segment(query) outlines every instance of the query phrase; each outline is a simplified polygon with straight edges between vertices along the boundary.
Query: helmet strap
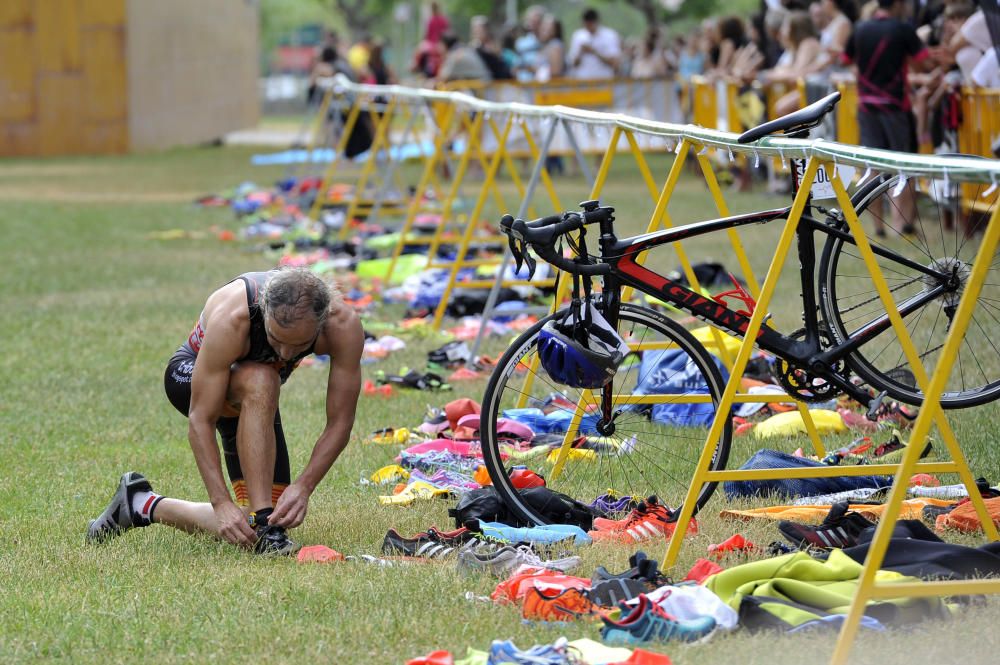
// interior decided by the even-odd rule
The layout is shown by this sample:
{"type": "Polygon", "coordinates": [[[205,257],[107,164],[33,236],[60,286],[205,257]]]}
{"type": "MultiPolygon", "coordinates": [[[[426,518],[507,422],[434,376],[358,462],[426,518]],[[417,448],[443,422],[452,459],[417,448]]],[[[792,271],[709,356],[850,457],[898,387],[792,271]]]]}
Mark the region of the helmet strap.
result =
{"type": "MultiPolygon", "coordinates": [[[[573,284],[571,304],[573,337],[585,344],[593,323],[593,318],[590,306],[590,301],[592,293],[592,277],[573,272],[572,276],[573,284]]],[[[589,263],[585,239],[585,229],[581,228],[576,243],[572,239],[566,238],[570,245],[577,255],[573,260],[578,265],[588,265],[589,263]]]]}

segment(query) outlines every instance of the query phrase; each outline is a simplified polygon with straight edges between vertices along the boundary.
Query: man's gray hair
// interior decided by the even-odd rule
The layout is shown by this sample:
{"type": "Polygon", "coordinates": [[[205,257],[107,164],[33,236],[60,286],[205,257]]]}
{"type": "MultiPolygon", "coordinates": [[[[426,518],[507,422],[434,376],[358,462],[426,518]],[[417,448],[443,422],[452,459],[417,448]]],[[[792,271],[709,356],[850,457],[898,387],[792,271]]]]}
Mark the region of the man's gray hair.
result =
{"type": "Polygon", "coordinates": [[[302,268],[283,268],[278,271],[264,285],[260,298],[260,305],[265,316],[270,315],[281,327],[288,327],[305,316],[313,316],[318,324],[325,322],[332,302],[340,299],[339,289],[328,284],[320,277],[308,269],[302,268]]]}

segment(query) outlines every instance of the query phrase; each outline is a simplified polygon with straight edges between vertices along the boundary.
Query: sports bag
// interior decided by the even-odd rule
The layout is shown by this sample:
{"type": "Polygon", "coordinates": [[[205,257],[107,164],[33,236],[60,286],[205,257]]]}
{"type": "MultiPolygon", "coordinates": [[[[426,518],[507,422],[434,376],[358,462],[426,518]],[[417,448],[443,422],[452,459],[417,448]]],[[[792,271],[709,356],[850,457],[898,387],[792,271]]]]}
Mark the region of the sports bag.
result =
{"type": "MultiPolygon", "coordinates": [[[[479,521],[490,522],[500,522],[509,526],[520,527],[533,526],[532,524],[518,517],[506,506],[491,486],[480,489],[468,491],[461,496],[455,508],[449,509],[449,516],[454,519],[456,527],[464,526],[475,531],[479,530],[479,521]]],[[[587,531],[593,527],[593,518],[601,515],[595,509],[564,494],[540,486],[517,490],[526,502],[550,523],[575,525],[587,531]]]]}

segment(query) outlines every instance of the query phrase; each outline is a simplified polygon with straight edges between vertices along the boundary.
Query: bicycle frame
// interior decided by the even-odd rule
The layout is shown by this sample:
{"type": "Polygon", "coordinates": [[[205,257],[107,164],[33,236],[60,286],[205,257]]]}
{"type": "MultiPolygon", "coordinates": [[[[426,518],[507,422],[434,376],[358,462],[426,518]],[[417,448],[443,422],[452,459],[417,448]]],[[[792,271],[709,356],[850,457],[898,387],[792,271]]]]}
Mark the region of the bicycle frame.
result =
{"type": "MultiPolygon", "coordinates": [[[[749,327],[750,318],[718,301],[702,295],[639,263],[640,254],[658,246],[723,230],[787,219],[791,206],[782,208],[711,220],[619,240],[614,233],[613,220],[601,222],[601,260],[610,266],[610,272],[604,276],[605,317],[616,326],[621,287],[628,286],[682,309],[707,322],[742,337],[749,327]]],[[[768,326],[762,326],[755,341],[759,347],[830,381],[843,391],[856,398],[864,394],[834,369],[838,362],[870,338],[892,328],[887,313],[863,325],[838,344],[825,344],[818,314],[814,239],[816,231],[834,236],[847,243],[855,244],[852,236],[842,228],[843,223],[830,214],[824,222],[811,216],[811,201],[796,230],[803,303],[804,337],[800,339],[782,334],[768,326]]],[[[948,290],[948,275],[924,266],[885,248],[873,245],[872,250],[875,254],[899,263],[933,278],[938,285],[897,305],[899,313],[905,317],[948,290]]]]}

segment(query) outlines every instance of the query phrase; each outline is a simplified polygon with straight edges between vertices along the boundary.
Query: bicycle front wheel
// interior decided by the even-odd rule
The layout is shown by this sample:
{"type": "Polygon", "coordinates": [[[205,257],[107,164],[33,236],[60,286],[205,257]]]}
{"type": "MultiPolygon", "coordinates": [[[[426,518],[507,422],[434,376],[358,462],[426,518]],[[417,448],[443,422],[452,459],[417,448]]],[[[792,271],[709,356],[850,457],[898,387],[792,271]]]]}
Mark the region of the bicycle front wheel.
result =
{"type": "MultiPolygon", "coordinates": [[[[868,229],[881,220],[885,237],[869,237],[872,246],[885,248],[912,262],[910,266],[895,258],[875,256],[898,308],[903,309],[921,299],[932,298],[903,318],[905,326],[929,375],[935,370],[978,248],[978,236],[985,228],[995,203],[972,209],[963,208],[958,185],[935,181],[923,188],[927,195],[915,193],[911,183],[900,186],[899,175],[872,182],[854,195],[853,202],[861,220],[868,229]],[[912,266],[918,266],[951,276],[954,286],[933,297],[929,295],[940,288],[942,280],[912,266]]],[[[1000,397],[1000,274],[1000,265],[991,257],[991,266],[941,399],[943,408],[963,408],[987,403],[1000,397]]],[[[885,316],[885,310],[856,245],[830,235],[823,250],[819,278],[820,304],[835,342],[842,343],[860,334],[866,325],[885,316]]],[[[906,404],[919,405],[924,396],[915,383],[914,375],[894,329],[890,327],[870,337],[845,360],[850,368],[871,386],[906,404]]],[[[980,191],[976,191],[974,201],[981,203],[980,191]]]]}
{"type": "MultiPolygon", "coordinates": [[[[607,423],[600,417],[602,394],[555,383],[538,363],[536,349],[539,331],[547,321],[564,315],[563,311],[541,321],[518,337],[502,357],[490,380],[484,397],[481,430],[484,461],[497,492],[509,508],[521,518],[537,524],[546,524],[545,511],[527,503],[516,489],[510,473],[522,466],[545,478],[547,487],[588,504],[609,491],[642,499],[652,494],[669,507],[681,505],[706,442],[725,385],[719,362],[679,324],[647,308],[624,304],[620,310],[619,333],[633,348],[613,380],[612,419],[607,423]],[[536,435],[531,446],[514,442],[505,432],[505,419],[515,419],[531,426],[536,435]]],[[[728,414],[720,437],[713,444],[711,470],[723,469],[728,457],[732,434],[732,417],[728,414]]],[[[696,511],[712,496],[716,483],[703,485],[696,501],[696,511]]]]}

